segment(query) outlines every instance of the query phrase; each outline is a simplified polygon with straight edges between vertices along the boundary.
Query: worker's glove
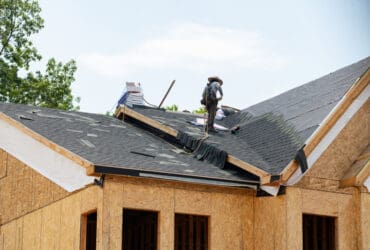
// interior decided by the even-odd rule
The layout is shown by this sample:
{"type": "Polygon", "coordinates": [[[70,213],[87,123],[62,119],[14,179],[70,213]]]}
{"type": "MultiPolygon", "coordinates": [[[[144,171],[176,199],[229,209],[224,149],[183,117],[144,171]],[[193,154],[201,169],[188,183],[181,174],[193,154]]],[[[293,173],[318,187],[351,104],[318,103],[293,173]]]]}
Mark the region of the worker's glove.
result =
{"type": "Polygon", "coordinates": [[[219,101],[222,100],[222,96],[216,99],[219,101]]]}

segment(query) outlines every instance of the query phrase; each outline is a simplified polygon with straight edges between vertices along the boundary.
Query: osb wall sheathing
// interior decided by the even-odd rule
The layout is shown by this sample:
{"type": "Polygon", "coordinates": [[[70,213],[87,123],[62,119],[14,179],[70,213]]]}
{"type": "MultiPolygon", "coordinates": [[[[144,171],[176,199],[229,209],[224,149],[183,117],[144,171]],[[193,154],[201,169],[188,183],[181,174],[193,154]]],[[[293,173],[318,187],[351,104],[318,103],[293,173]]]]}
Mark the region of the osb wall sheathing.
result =
{"type": "Polygon", "coordinates": [[[298,184],[298,186],[316,189],[324,189],[328,191],[349,192],[350,189],[339,189],[339,182],[348,169],[368,145],[370,141],[370,98],[352,118],[335,139],[332,143],[324,152],[311,169],[307,173],[298,184]]]}
{"type": "Polygon", "coordinates": [[[370,249],[370,194],[368,193],[361,193],[361,220],[361,224],[360,222],[361,227],[362,249],[370,249]]]}
{"type": "Polygon", "coordinates": [[[53,202],[67,196],[69,193],[60,187],[30,168],[8,153],[0,149],[0,212],[1,220],[0,225],[53,202]]]}
{"type": "MultiPolygon", "coordinates": [[[[369,229],[363,230],[360,233],[355,222],[358,215],[355,205],[355,199],[352,195],[313,190],[304,189],[293,187],[288,187],[285,195],[277,197],[254,197],[255,206],[254,237],[254,245],[255,249],[298,249],[302,249],[303,244],[302,227],[302,214],[311,214],[336,217],[337,229],[336,235],[337,239],[337,249],[341,250],[354,249],[370,249],[368,248],[363,248],[358,234],[362,234],[362,238],[367,237],[366,242],[368,238],[369,229]]],[[[364,215],[369,217],[369,211],[363,208],[364,215]]],[[[367,218],[364,223],[362,227],[367,227],[369,222],[367,218]]]]}
{"type": "Polygon", "coordinates": [[[121,249],[122,235],[122,226],[123,208],[140,209],[154,211],[158,211],[158,250],[173,249],[174,245],[174,217],[176,213],[182,213],[209,216],[209,249],[253,249],[253,191],[249,190],[226,188],[220,188],[208,186],[194,185],[172,182],[119,177],[115,177],[106,179],[104,187],[103,212],[103,249],[121,249]]]}
{"type": "MultiPolygon", "coordinates": [[[[102,203],[102,191],[100,187],[92,186],[39,209],[38,209],[19,218],[11,221],[1,226],[0,231],[0,250],[27,249],[43,249],[47,250],[52,249],[80,249],[80,225],[81,215],[94,209],[98,209],[98,213],[103,209],[98,205],[102,203]]],[[[99,247],[101,244],[101,234],[98,234],[97,241],[99,247]]],[[[98,228],[101,228],[102,221],[98,219],[98,228]]]]}

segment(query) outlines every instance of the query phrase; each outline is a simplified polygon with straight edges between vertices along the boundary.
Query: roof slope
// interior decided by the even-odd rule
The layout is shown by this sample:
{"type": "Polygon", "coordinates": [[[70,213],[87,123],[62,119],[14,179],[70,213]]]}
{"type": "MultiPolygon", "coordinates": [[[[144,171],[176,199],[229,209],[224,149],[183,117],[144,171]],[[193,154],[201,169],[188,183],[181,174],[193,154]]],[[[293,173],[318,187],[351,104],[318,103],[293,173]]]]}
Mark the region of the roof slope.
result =
{"type": "Polygon", "coordinates": [[[115,118],[104,115],[67,111],[13,104],[0,103],[0,111],[28,128],[77,155],[91,162],[96,166],[105,167],[109,167],[117,169],[129,169],[137,171],[142,171],[146,173],[164,173],[168,175],[180,176],[192,178],[192,182],[197,182],[197,178],[202,179],[214,180],[244,183],[257,183],[259,179],[244,171],[237,169],[222,170],[213,165],[206,162],[198,161],[188,154],[165,141],[144,130],[137,128],[131,124],[125,123],[115,118]]]}
{"type": "Polygon", "coordinates": [[[277,96],[247,108],[241,112],[255,116],[259,116],[267,113],[271,113],[282,117],[287,123],[293,127],[303,141],[307,140],[349,89],[359,77],[363,75],[370,66],[370,57],[367,58],[310,82],[296,88],[292,89],[277,96]]]}
{"type": "MultiPolygon", "coordinates": [[[[204,142],[223,150],[239,159],[259,168],[273,175],[279,175],[291,160],[295,158],[297,151],[303,147],[306,141],[319,126],[358,78],[362,76],[370,66],[370,57],[358,62],[270,99],[243,110],[243,111],[227,117],[218,123],[225,126],[232,127],[240,124],[240,129],[235,135],[228,132],[221,132],[217,134],[211,134],[204,142]]],[[[199,139],[205,137],[202,128],[190,124],[197,116],[181,113],[167,112],[163,110],[138,107],[134,107],[135,111],[158,122],[199,139]]]]}

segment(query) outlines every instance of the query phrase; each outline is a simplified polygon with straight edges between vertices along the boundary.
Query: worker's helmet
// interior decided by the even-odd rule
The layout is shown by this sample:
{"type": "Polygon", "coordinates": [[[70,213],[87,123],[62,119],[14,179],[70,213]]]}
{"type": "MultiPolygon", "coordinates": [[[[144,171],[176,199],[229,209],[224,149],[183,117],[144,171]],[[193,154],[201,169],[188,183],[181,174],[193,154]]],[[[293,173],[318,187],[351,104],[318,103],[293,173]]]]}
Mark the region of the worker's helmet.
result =
{"type": "Polygon", "coordinates": [[[211,82],[215,81],[216,82],[220,83],[221,86],[223,83],[223,81],[217,76],[210,76],[209,78],[208,76],[208,81],[211,82]]]}

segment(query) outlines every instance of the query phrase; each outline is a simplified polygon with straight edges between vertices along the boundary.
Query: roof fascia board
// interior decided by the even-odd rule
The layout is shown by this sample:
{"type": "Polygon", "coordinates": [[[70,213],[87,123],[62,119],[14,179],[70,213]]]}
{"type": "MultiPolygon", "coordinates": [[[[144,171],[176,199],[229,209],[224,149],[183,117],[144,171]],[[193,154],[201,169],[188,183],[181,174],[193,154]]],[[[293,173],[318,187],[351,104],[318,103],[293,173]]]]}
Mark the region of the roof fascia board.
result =
{"type": "MultiPolygon", "coordinates": [[[[319,128],[308,140],[304,149],[307,159],[308,168],[312,167],[326,149],[334,140],[340,132],[346,125],[360,108],[366,103],[370,96],[370,70],[368,69],[361,78],[359,78],[325,119],[319,128]]],[[[288,165],[283,171],[282,174],[281,182],[290,185],[295,184],[303,175],[300,169],[297,161],[293,160],[288,165]]]]}
{"type": "Polygon", "coordinates": [[[163,179],[173,180],[177,179],[187,181],[185,182],[199,183],[203,183],[207,182],[212,183],[217,183],[222,186],[243,186],[251,188],[256,189],[260,182],[252,181],[239,181],[222,178],[216,178],[204,176],[197,176],[185,174],[177,174],[160,171],[154,171],[142,170],[135,168],[125,167],[105,166],[101,166],[97,165],[90,168],[89,171],[90,174],[96,176],[105,174],[120,175],[132,176],[137,177],[149,177],[163,179]]]}
{"type": "MultiPolygon", "coordinates": [[[[116,110],[115,115],[117,118],[123,114],[129,116],[149,125],[162,131],[174,137],[177,137],[178,131],[172,128],[162,124],[139,113],[131,109],[126,106],[122,106],[116,110]]],[[[238,167],[259,177],[260,177],[261,183],[262,184],[270,183],[271,179],[271,175],[268,173],[254,166],[235,157],[231,155],[228,155],[227,161],[232,164],[238,167]]]]}
{"type": "Polygon", "coordinates": [[[70,192],[80,189],[93,182],[94,178],[86,175],[85,168],[69,158],[52,149],[29,134],[3,119],[5,115],[0,113],[0,147],[36,171],[64,189],[70,192]]]}
{"type": "Polygon", "coordinates": [[[77,155],[55,143],[37,133],[25,126],[21,123],[15,120],[1,112],[0,113],[0,120],[2,120],[25,134],[29,136],[48,147],[52,150],[68,158],[73,161],[79,165],[84,167],[87,168],[93,165],[94,164],[78,155],[77,155]]]}

